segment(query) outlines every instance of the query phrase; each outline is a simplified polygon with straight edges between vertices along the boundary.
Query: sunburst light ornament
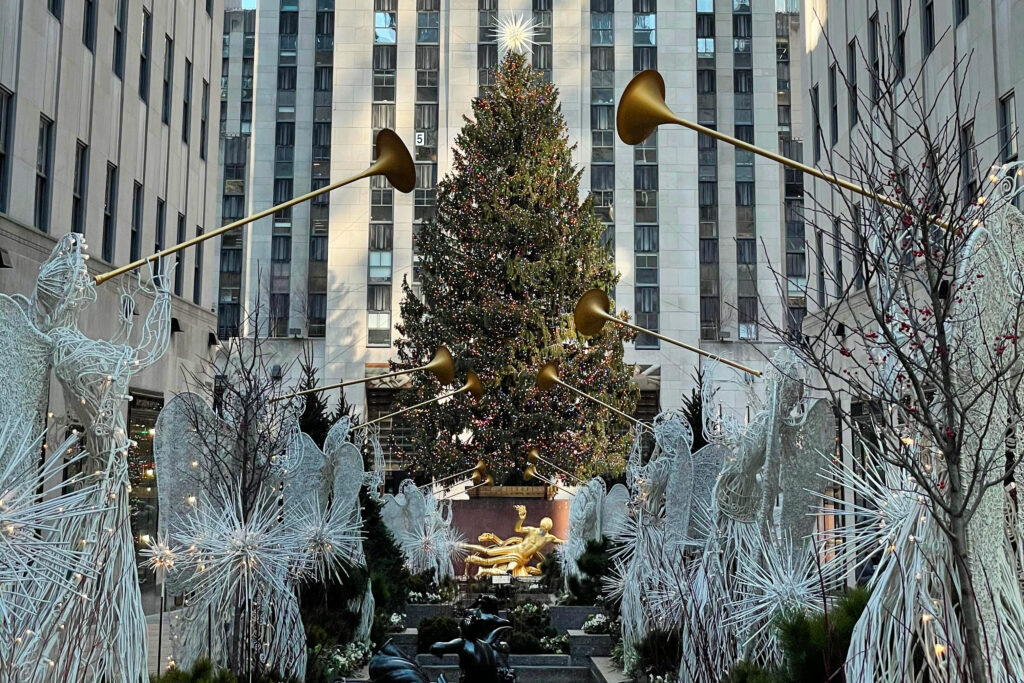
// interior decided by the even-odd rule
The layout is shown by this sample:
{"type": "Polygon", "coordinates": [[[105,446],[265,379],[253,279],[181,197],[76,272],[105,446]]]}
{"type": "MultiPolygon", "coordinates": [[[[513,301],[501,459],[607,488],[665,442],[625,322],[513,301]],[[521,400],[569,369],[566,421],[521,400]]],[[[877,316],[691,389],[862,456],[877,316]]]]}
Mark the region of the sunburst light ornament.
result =
{"type": "Polygon", "coordinates": [[[534,44],[534,38],[537,34],[537,25],[532,19],[522,15],[512,14],[500,19],[494,30],[500,51],[504,53],[511,51],[522,53],[534,44]]]}

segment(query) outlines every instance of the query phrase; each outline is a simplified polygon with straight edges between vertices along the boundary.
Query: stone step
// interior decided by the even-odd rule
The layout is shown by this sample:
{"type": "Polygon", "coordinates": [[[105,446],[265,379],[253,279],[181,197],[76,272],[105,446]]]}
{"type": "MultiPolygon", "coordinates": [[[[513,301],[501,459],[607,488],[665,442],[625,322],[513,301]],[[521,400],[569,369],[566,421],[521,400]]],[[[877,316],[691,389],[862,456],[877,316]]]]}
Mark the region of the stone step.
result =
{"type": "MultiPolygon", "coordinates": [[[[613,666],[609,658],[591,658],[586,665],[569,665],[567,655],[511,655],[514,660],[510,662],[517,673],[517,678],[520,683],[628,683],[629,679],[613,666]],[[538,662],[531,665],[525,662],[538,662]]],[[[422,655],[416,659],[432,681],[436,681],[439,674],[444,674],[449,683],[457,683],[460,675],[455,655],[447,655],[441,660],[429,655],[422,655]]],[[[365,667],[352,678],[347,679],[348,683],[369,683],[368,672],[365,667]]]]}
{"type": "MultiPolygon", "coordinates": [[[[572,664],[570,655],[560,654],[513,654],[508,657],[511,668],[530,667],[568,667],[572,664]]],[[[441,659],[430,654],[418,654],[415,661],[422,666],[458,666],[458,656],[453,654],[444,655],[441,659]]]]}
{"type": "Polygon", "coordinates": [[[415,628],[407,628],[400,632],[395,632],[388,634],[388,637],[395,646],[406,655],[411,656],[416,653],[418,640],[418,630],[415,628]]]}
{"type": "Polygon", "coordinates": [[[455,618],[455,606],[452,604],[407,604],[403,611],[405,615],[404,625],[408,628],[417,628],[423,619],[443,616],[451,618],[455,618]]]}
{"type": "MultiPolygon", "coordinates": [[[[593,679],[591,669],[585,666],[561,666],[557,667],[537,666],[513,666],[516,672],[517,680],[522,683],[592,683],[593,679]]],[[[431,665],[422,667],[432,682],[442,673],[450,683],[458,682],[460,673],[457,665],[450,666],[444,665],[431,665]]]]}
{"type": "Polygon", "coordinates": [[[567,631],[572,662],[575,665],[587,665],[591,657],[606,657],[611,654],[612,646],[612,636],[607,634],[589,634],[577,629],[571,629],[567,631]]]}

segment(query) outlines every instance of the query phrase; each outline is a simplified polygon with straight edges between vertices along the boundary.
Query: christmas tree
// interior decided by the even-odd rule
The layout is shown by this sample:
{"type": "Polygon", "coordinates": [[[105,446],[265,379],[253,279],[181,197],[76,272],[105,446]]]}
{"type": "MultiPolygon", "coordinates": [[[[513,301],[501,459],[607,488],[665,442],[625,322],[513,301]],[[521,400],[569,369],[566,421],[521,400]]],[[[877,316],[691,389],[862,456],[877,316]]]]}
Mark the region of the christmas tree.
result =
{"type": "MultiPolygon", "coordinates": [[[[408,368],[428,362],[438,345],[447,344],[457,360],[459,379],[470,368],[479,374],[486,393],[477,406],[466,395],[413,412],[413,448],[403,454],[411,470],[419,475],[444,476],[470,467],[482,457],[499,482],[519,482],[529,447],[569,471],[583,475],[621,471],[630,440],[612,413],[559,387],[542,394],[535,387],[536,373],[544,362],[557,360],[562,380],[629,413],[635,408],[636,395],[630,367],[623,364],[623,342],[632,338],[628,330],[609,324],[600,335],[585,339],[572,326],[572,311],[579,296],[594,286],[611,293],[618,279],[612,258],[600,242],[604,227],[593,212],[591,199],[579,203],[579,172],[574,166],[555,86],[544,82],[521,55],[511,50],[501,64],[491,91],[473,102],[473,112],[455,142],[453,171],[439,184],[436,216],[417,236],[422,294],[418,295],[405,281],[397,367],[408,368]]],[[[398,397],[404,406],[438,395],[441,389],[431,374],[415,372],[412,387],[398,397]]]]}

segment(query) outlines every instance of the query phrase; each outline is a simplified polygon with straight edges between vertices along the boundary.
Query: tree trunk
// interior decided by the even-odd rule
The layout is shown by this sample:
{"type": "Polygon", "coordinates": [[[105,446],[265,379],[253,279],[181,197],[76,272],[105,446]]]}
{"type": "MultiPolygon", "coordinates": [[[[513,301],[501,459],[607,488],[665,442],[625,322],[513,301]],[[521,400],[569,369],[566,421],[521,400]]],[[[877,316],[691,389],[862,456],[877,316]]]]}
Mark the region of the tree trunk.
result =
{"type": "Polygon", "coordinates": [[[960,601],[961,618],[964,640],[964,656],[970,676],[971,683],[986,683],[988,679],[986,663],[988,659],[983,643],[980,619],[969,563],[968,525],[961,514],[950,519],[950,529],[952,533],[950,538],[952,553],[961,590],[960,601]]]}

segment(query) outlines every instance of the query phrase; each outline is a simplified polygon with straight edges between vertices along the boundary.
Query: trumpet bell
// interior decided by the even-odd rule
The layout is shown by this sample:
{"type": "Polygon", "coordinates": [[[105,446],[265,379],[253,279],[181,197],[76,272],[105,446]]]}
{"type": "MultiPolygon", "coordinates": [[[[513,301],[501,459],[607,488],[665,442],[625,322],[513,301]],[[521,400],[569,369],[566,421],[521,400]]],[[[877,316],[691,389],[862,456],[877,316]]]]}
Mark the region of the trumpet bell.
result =
{"type": "Polygon", "coordinates": [[[580,298],[574,310],[574,321],[577,331],[586,336],[593,336],[600,332],[608,319],[613,317],[610,314],[610,301],[606,293],[599,289],[591,289],[580,298]]]}
{"type": "Polygon", "coordinates": [[[661,75],[655,70],[645,70],[635,76],[625,89],[619,103],[616,119],[617,130],[621,140],[629,145],[638,144],[649,137],[660,124],[677,121],[677,117],[665,103],[665,84],[661,75]]]}
{"type": "Polygon", "coordinates": [[[433,358],[423,369],[433,373],[438,380],[443,385],[447,385],[452,383],[454,379],[454,361],[452,355],[445,345],[441,345],[437,350],[433,358]]]}
{"type": "Polygon", "coordinates": [[[558,371],[557,364],[553,362],[548,362],[540,369],[537,375],[536,384],[538,389],[545,392],[551,389],[558,381],[558,371]]]}
{"type": "Polygon", "coordinates": [[[482,475],[487,472],[488,467],[486,463],[482,459],[478,459],[477,465],[474,469],[474,475],[482,475]]]}
{"type": "Polygon", "coordinates": [[[531,464],[526,467],[523,472],[524,480],[526,481],[530,481],[537,477],[537,471],[535,466],[531,464]]]}
{"type": "Polygon", "coordinates": [[[495,482],[494,483],[494,478],[492,474],[487,474],[485,477],[485,485],[489,486],[493,486],[495,482]]]}
{"type": "Polygon", "coordinates": [[[474,471],[471,478],[473,485],[479,485],[483,477],[479,471],[474,471]]]}
{"type": "Polygon", "coordinates": [[[535,448],[529,451],[527,455],[527,460],[529,464],[536,465],[540,460],[539,451],[535,448]]]}
{"type": "Polygon", "coordinates": [[[483,392],[482,385],[477,374],[471,370],[467,372],[467,379],[465,384],[463,390],[472,394],[477,401],[481,400],[483,392]]]}
{"type": "Polygon", "coordinates": [[[407,148],[399,136],[390,129],[382,129],[377,135],[375,146],[377,160],[373,165],[375,174],[385,175],[394,188],[404,193],[410,193],[415,188],[415,165],[407,148]]]}

